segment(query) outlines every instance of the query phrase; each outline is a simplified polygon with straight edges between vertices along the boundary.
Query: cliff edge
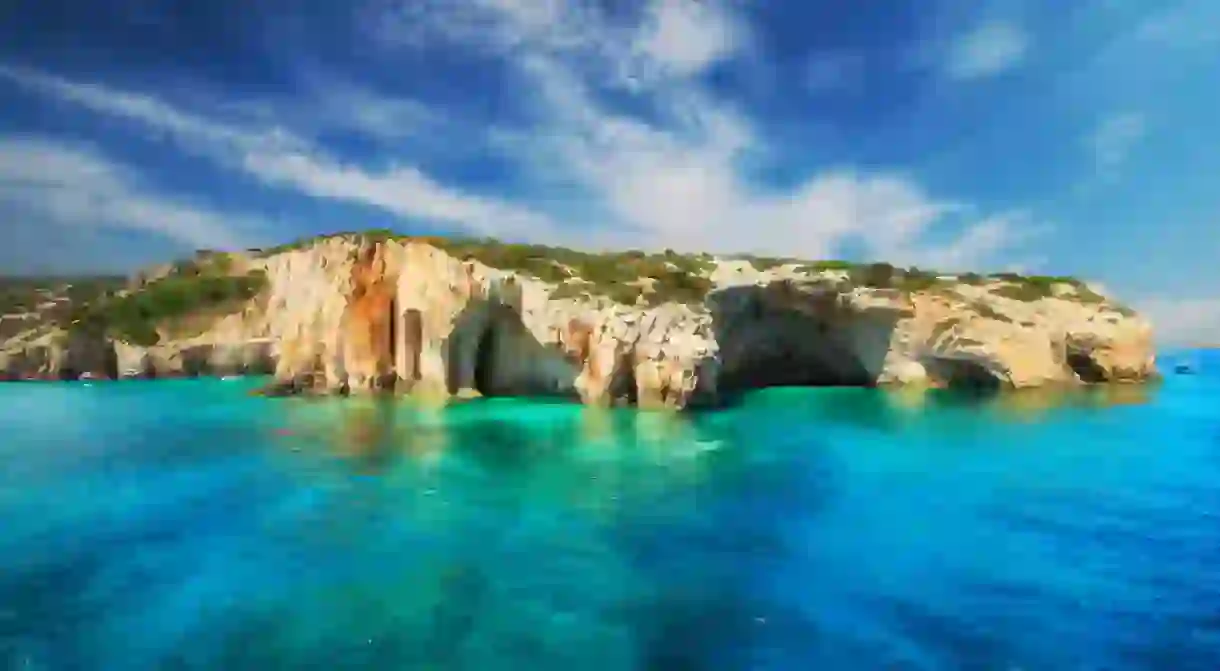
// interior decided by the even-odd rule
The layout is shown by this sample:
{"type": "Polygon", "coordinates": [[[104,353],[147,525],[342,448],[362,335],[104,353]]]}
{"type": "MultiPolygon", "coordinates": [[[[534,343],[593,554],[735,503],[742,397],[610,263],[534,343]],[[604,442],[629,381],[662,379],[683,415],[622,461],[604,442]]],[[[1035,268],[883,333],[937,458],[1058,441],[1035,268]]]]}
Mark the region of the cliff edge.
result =
{"type": "Polygon", "coordinates": [[[778,385],[903,385],[1001,388],[1142,381],[1156,375],[1151,327],[1145,320],[1072,278],[1031,278],[1014,275],[941,275],[889,266],[758,258],[726,259],[665,253],[587,254],[561,248],[374,234],[342,234],[259,252],[205,255],[187,263],[155,269],[0,344],[0,373],[9,379],[273,373],[273,391],[360,393],[379,391],[447,395],[559,395],[594,404],[627,403],[647,407],[712,405],[741,390],[778,385]]]}

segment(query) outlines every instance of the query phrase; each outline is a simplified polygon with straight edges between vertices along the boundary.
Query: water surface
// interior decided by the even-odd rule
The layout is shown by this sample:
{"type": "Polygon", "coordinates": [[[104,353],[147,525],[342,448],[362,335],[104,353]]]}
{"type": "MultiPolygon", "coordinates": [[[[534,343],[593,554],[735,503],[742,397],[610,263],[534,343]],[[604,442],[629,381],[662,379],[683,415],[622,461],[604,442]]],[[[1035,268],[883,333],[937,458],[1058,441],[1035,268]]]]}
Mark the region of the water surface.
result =
{"type": "Polygon", "coordinates": [[[1062,395],[1022,394],[994,402],[852,389],[782,389],[756,393],[735,409],[686,417],[504,399],[431,407],[408,402],[267,400],[245,395],[257,382],[208,380],[0,385],[0,669],[530,669],[1220,669],[1220,355],[1196,359],[1201,375],[1169,377],[1163,385],[1062,395]]]}

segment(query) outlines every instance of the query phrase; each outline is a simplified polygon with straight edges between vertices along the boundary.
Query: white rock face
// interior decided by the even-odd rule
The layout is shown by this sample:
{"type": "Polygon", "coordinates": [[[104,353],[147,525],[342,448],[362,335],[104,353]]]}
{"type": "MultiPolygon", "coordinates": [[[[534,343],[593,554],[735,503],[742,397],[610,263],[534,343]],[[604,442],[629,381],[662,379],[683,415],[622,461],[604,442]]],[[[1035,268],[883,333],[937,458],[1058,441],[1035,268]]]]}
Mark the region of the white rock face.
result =
{"type": "MultiPolygon", "coordinates": [[[[1028,302],[1006,298],[986,286],[952,285],[952,289],[911,293],[853,287],[841,271],[808,276],[792,265],[762,272],[743,262],[724,262],[710,275],[718,287],[702,305],[624,306],[603,298],[550,299],[557,286],[455,257],[424,242],[358,243],[348,238],[332,238],[263,259],[246,259],[245,268],[265,270],[268,288],[242,312],[224,317],[191,338],[163,334],[162,344],[147,349],[114,342],[114,367],[122,374],[184,374],[273,370],[281,389],[360,393],[390,389],[440,395],[505,394],[557,394],[600,405],[622,400],[646,407],[680,407],[717,402],[734,390],[779,384],[930,385],[974,384],[1021,387],[1060,383],[1142,380],[1156,374],[1150,327],[1144,320],[1103,302],[1090,303],[1058,289],[1055,297],[1028,302]]],[[[6,346],[0,368],[52,376],[67,356],[50,335],[44,341],[6,346]]]]}

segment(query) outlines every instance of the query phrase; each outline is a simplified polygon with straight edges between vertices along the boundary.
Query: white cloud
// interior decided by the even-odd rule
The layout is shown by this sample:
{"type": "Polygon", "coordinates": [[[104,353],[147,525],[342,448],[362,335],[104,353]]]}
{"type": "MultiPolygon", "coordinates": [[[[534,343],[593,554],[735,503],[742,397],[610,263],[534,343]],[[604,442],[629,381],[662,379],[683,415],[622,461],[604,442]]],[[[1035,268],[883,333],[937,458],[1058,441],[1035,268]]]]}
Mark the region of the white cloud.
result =
{"type": "MultiPolygon", "coordinates": [[[[432,132],[443,123],[440,115],[426,105],[416,100],[388,96],[338,77],[308,72],[304,78],[315,102],[299,110],[288,110],[294,124],[324,130],[343,130],[354,131],[374,140],[395,143],[411,138],[417,138],[432,132]]],[[[288,105],[284,105],[272,112],[282,115],[288,105]]]]}
{"type": "MultiPolygon", "coordinates": [[[[586,64],[574,68],[544,47],[516,52],[514,61],[535,93],[537,126],[518,133],[508,148],[514,156],[523,157],[550,182],[569,180],[599,206],[614,226],[598,241],[603,244],[823,257],[835,254],[840,244],[856,238],[877,258],[933,259],[968,266],[987,261],[1024,237],[1011,216],[983,218],[977,229],[967,226],[943,247],[927,248],[919,243],[931,227],[970,213],[961,203],[932,196],[910,180],[898,174],[862,174],[847,168],[819,172],[781,191],[752,179],[744,165],[749,159],[776,153],[747,117],[702,86],[696,73],[672,78],[649,91],[648,101],[657,113],[647,120],[620,112],[600,101],[595,92],[606,82],[590,78],[586,64]]],[[[644,65],[645,72],[663,68],[644,65]]]]}
{"type": "Polygon", "coordinates": [[[1014,68],[1020,64],[1027,53],[1029,40],[1023,29],[1014,23],[1002,21],[990,21],[960,36],[951,43],[945,55],[944,67],[947,75],[956,80],[972,80],[994,76],[1014,68]]]}
{"type": "MultiPolygon", "coordinates": [[[[1037,238],[1050,230],[1047,226],[1034,222],[1030,214],[1024,211],[1010,211],[987,216],[969,226],[958,237],[947,244],[917,248],[878,248],[879,258],[895,259],[893,263],[952,271],[975,270],[980,260],[994,260],[1017,245],[1037,238]]],[[[1010,272],[1029,272],[1043,264],[1044,259],[1035,256],[1018,259],[1004,265],[1003,270],[1010,272]]]]}
{"type": "MultiPolygon", "coordinates": [[[[0,75],[41,93],[174,135],[185,148],[265,183],[313,197],[369,205],[405,218],[421,218],[484,234],[567,244],[762,253],[813,258],[837,255],[844,243],[861,243],[872,257],[971,267],[991,262],[1026,237],[1019,216],[986,214],[955,200],[931,194],[899,172],[863,172],[844,166],[812,173],[782,189],[756,177],[754,167],[781,154],[791,160],[794,148],[772,146],[763,128],[702,82],[709,69],[751,49],[750,33],[741,16],[723,1],[652,0],[629,18],[610,17],[595,0],[474,0],[464,3],[401,0],[369,19],[382,43],[426,49],[436,43],[476,50],[503,60],[518,77],[517,111],[531,116],[529,124],[496,130],[500,150],[538,190],[529,204],[488,196],[441,182],[412,160],[381,168],[341,161],[299,134],[252,122],[224,122],[179,108],[159,99],[26,71],[0,69],[0,75]],[[647,113],[628,113],[606,101],[608,90],[627,95],[647,113]],[[551,215],[559,194],[575,207],[566,226],[559,226],[551,215]],[[934,227],[946,242],[931,246],[925,241],[934,227]]],[[[357,122],[372,130],[397,125],[379,113],[357,122]]],[[[811,147],[797,150],[803,155],[817,152],[811,147]]]]}
{"type": "Polygon", "coordinates": [[[144,232],[163,237],[189,248],[237,249],[247,246],[250,232],[263,226],[259,221],[220,213],[155,194],[139,184],[130,171],[87,148],[62,144],[45,138],[0,139],[0,203],[48,224],[86,232],[92,229],[144,232]]]}
{"type": "Polygon", "coordinates": [[[253,128],[216,122],[181,110],[154,97],[116,90],[98,85],[79,83],[35,72],[0,67],[0,76],[64,101],[75,103],[100,113],[132,121],[158,132],[167,133],[179,140],[184,149],[242,171],[265,184],[288,188],[310,196],[373,206],[407,218],[418,218],[445,223],[474,232],[525,236],[549,233],[550,221],[526,209],[440,185],[412,166],[397,166],[377,171],[341,164],[304,139],[278,127],[253,128]]]}
{"type": "Polygon", "coordinates": [[[373,173],[359,168],[300,153],[252,154],[245,156],[245,168],[265,182],[290,186],[307,195],[374,206],[397,215],[451,223],[479,233],[520,236],[545,232],[551,225],[548,219],[526,210],[450,188],[438,183],[414,167],[404,166],[373,173]]]}
{"type": "Polygon", "coordinates": [[[612,6],[595,0],[470,0],[466,2],[387,0],[367,17],[373,36],[384,44],[420,47],[435,41],[512,59],[539,56],[560,59],[604,85],[639,91],[669,83],[674,79],[697,75],[743,51],[749,43],[749,31],[744,21],[722,0],[645,0],[632,8],[640,11],[632,20],[610,16],[612,6]]]}
{"type": "Polygon", "coordinates": [[[1086,139],[1086,143],[1093,155],[1098,174],[1105,177],[1112,177],[1122,166],[1129,154],[1146,133],[1146,120],[1144,114],[1128,112],[1114,115],[1103,119],[1086,139]]]}
{"type": "Polygon", "coordinates": [[[1220,344],[1220,297],[1154,297],[1132,303],[1134,307],[1151,320],[1158,343],[1168,345],[1191,345],[1220,344]]]}
{"type": "Polygon", "coordinates": [[[0,76],[22,86],[58,100],[83,106],[101,113],[131,119],[157,131],[206,140],[211,143],[244,146],[254,146],[264,138],[194,115],[187,114],[153,97],[121,91],[88,83],[75,82],[23,68],[0,66],[0,76]]]}
{"type": "Polygon", "coordinates": [[[1140,40],[1172,47],[1192,49],[1220,46],[1220,33],[1214,28],[1220,20],[1220,6],[1212,0],[1182,0],[1169,9],[1157,12],[1138,26],[1135,35],[1140,40]]]}
{"type": "Polygon", "coordinates": [[[744,27],[715,2],[692,2],[688,0],[658,0],[649,6],[648,17],[635,42],[636,50],[662,68],[680,76],[688,76],[699,73],[735,52],[744,38],[744,27]]]}

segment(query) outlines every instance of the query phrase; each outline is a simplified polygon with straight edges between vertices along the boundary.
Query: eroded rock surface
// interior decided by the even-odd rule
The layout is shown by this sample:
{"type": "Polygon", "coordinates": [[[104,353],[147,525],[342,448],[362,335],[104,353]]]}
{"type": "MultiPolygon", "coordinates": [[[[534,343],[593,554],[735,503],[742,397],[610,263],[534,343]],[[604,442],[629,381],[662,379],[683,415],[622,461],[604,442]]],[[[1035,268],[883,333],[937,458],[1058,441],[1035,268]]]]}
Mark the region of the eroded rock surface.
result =
{"type": "Polygon", "coordinates": [[[244,257],[243,266],[266,272],[266,289],[239,312],[221,317],[189,338],[168,333],[152,348],[96,338],[86,343],[61,331],[27,334],[4,344],[0,368],[8,377],[73,377],[80,374],[158,376],[272,372],[279,391],[361,393],[392,391],[449,396],[517,394],[566,396],[592,404],[631,403],[646,407],[681,407],[717,403],[736,390],[777,385],[884,385],[1013,387],[1144,380],[1156,374],[1151,328],[1146,321],[1105,301],[1086,302],[1068,294],[1031,301],[1008,299],[988,286],[961,284],[915,292],[854,286],[841,272],[806,273],[786,267],[768,271],[726,264],[710,273],[716,286],[704,303],[629,307],[598,296],[552,297],[558,285],[453,256],[425,241],[367,241],[338,236],[264,258],[244,257]]]}

